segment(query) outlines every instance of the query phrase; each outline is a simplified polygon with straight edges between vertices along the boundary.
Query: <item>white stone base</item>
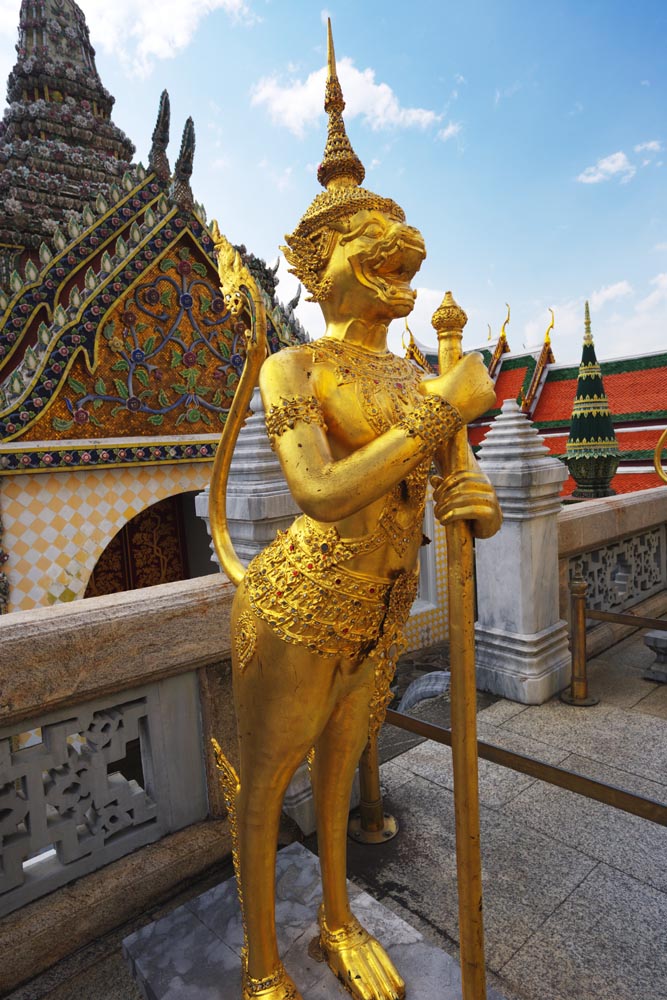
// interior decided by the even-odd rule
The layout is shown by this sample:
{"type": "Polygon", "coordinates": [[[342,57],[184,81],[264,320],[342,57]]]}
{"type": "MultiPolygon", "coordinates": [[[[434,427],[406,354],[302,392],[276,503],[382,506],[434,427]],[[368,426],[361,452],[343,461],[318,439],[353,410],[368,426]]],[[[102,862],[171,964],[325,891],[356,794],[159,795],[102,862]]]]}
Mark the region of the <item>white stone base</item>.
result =
{"type": "Polygon", "coordinates": [[[528,636],[476,625],[476,671],[478,688],[524,704],[542,704],[569,684],[571,672],[571,657],[569,652],[567,626],[563,620],[542,631],[528,636]]]}
{"type": "MultiPolygon", "coordinates": [[[[311,783],[307,763],[304,762],[295,773],[286,792],[283,804],[283,812],[296,822],[306,836],[316,831],[315,809],[311,783]]],[[[350,810],[357,807],[360,799],[359,775],[357,770],[353,783],[350,804],[350,810]]]]}

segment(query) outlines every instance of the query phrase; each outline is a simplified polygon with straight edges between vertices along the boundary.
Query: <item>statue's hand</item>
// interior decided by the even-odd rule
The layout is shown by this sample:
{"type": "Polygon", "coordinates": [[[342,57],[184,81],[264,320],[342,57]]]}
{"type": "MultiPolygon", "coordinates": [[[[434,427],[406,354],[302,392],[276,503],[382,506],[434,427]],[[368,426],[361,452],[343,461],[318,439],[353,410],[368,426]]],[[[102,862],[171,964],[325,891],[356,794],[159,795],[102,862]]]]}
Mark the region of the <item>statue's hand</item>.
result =
{"type": "Polygon", "coordinates": [[[452,473],[446,477],[434,476],[431,481],[434,491],[434,515],[444,527],[458,520],[472,521],[473,534],[478,538],[489,538],[498,531],[502,522],[502,514],[493,488],[486,477],[478,471],[463,470],[452,473]]]}
{"type": "Polygon", "coordinates": [[[494,384],[489,376],[481,355],[477,353],[466,354],[451,370],[434,378],[423,379],[418,388],[423,395],[435,395],[447,401],[457,409],[464,423],[468,423],[480,416],[495,405],[496,401],[494,384]]]}

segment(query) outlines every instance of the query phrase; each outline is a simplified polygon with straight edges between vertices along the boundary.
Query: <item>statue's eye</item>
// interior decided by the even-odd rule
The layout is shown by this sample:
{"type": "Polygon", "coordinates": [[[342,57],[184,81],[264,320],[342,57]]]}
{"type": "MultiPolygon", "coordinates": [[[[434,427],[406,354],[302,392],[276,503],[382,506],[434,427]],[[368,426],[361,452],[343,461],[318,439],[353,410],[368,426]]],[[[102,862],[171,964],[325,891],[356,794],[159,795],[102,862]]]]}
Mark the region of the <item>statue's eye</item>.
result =
{"type": "Polygon", "coordinates": [[[364,229],[363,235],[374,239],[383,236],[383,231],[382,227],[378,224],[370,224],[364,229]]]}

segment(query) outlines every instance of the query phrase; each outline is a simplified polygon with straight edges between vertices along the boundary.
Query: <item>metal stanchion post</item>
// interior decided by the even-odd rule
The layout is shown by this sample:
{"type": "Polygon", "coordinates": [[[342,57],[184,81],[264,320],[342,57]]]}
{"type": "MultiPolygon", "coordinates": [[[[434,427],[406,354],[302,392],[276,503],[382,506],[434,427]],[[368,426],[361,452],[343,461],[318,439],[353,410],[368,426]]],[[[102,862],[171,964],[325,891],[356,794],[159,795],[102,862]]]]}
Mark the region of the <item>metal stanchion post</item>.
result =
{"type": "Polygon", "coordinates": [[[382,844],[395,837],[399,829],[397,819],[384,811],[380,784],[377,736],[373,736],[369,740],[360,760],[359,766],[360,788],[360,802],[358,810],[349,818],[348,835],[357,842],[367,844],[382,844]]]}
{"type": "Polygon", "coordinates": [[[588,707],[598,704],[599,700],[589,696],[586,662],[586,601],[587,583],[578,571],[570,583],[571,633],[572,670],[570,687],[561,693],[560,697],[563,702],[578,707],[588,707]]]}

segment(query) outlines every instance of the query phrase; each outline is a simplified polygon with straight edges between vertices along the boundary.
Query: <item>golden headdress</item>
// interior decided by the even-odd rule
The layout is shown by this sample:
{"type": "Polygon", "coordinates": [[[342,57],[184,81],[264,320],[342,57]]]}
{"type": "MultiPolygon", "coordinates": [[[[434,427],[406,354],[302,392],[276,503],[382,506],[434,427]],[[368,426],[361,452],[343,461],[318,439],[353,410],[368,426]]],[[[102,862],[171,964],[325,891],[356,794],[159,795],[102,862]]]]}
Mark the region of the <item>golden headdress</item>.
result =
{"type": "Polygon", "coordinates": [[[337,74],[330,18],[328,24],[328,74],[326,86],[324,108],[329,117],[327,141],[322,162],[318,168],[317,178],[325,190],[316,196],[292,234],[285,235],[287,246],[281,247],[289,264],[291,273],[295,274],[310,293],[309,301],[324,301],[330,290],[330,281],[320,275],[329,258],[337,234],[344,230],[346,220],[362,209],[377,210],[401,222],[405,221],[405,213],[393,200],[381,197],[360,186],[365,176],[365,169],[353,149],[346,132],[342,114],[345,104],[337,74]]]}

